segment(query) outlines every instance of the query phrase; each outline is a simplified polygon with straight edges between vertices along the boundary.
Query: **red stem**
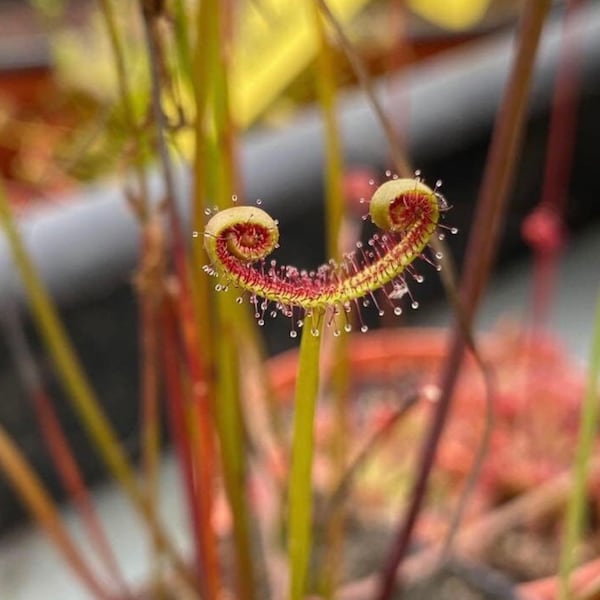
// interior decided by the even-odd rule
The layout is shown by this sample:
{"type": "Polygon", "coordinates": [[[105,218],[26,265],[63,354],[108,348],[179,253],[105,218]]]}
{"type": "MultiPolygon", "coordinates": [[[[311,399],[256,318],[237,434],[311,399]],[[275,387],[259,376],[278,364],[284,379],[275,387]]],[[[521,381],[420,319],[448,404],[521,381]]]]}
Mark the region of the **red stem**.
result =
{"type": "Polygon", "coordinates": [[[118,584],[127,598],[133,598],[132,594],[122,575],[120,568],[96,513],[91,496],[82,476],[55,412],[50,399],[42,388],[38,386],[31,393],[37,420],[54,465],[65,488],[82,519],[90,537],[90,541],[112,576],[118,584]]]}
{"type": "Polygon", "coordinates": [[[205,539],[203,518],[196,492],[194,465],[192,454],[192,449],[186,416],[185,397],[181,379],[181,345],[177,331],[176,319],[171,306],[165,301],[161,316],[161,321],[163,337],[162,352],[162,359],[164,367],[166,389],[168,402],[167,406],[170,425],[177,455],[182,473],[183,482],[187,499],[196,550],[196,562],[198,574],[202,577],[204,573],[203,550],[202,540],[205,539]]]}
{"type": "MultiPolygon", "coordinates": [[[[125,598],[132,598],[132,594],[124,578],[96,512],[93,501],[58,418],[52,401],[45,391],[37,363],[31,351],[23,329],[21,316],[13,305],[9,304],[5,309],[2,319],[8,342],[23,384],[32,403],[37,422],[59,477],[86,529],[91,543],[110,575],[118,585],[125,598]]],[[[99,597],[108,598],[109,594],[101,589],[102,587],[81,557],[68,555],[68,559],[82,578],[99,597]]]]}
{"type": "Polygon", "coordinates": [[[461,286],[465,323],[455,322],[448,357],[441,376],[441,396],[424,441],[419,459],[418,471],[407,510],[397,532],[395,541],[387,561],[381,573],[380,585],[376,598],[380,600],[390,600],[396,586],[396,572],[408,550],[413,531],[424,500],[437,449],[449,413],[453,393],[464,355],[466,344],[462,331],[462,326],[470,327],[490,274],[490,269],[497,250],[501,228],[520,146],[533,66],[544,21],[549,8],[549,0],[526,3],[521,23],[516,56],[495,126],[474,220],[467,250],[461,286]]]}
{"type": "Polygon", "coordinates": [[[577,109],[580,93],[581,59],[580,43],[573,30],[574,18],[581,5],[581,0],[568,0],[563,23],[561,44],[550,120],[547,153],[541,201],[524,224],[524,237],[531,245],[535,254],[533,296],[533,317],[537,325],[543,323],[547,315],[555,284],[558,262],[564,243],[564,221],[574,154],[575,139],[577,126],[577,109]]]}

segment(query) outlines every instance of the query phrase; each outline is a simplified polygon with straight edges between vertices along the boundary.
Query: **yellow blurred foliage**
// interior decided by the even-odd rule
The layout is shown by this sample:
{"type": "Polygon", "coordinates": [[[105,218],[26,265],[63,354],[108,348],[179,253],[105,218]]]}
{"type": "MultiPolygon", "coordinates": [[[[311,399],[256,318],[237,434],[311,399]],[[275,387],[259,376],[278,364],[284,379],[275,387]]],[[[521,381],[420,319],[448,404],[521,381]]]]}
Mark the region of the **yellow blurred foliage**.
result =
{"type": "MultiPolygon", "coordinates": [[[[318,45],[310,1],[292,2],[285,0],[262,0],[258,2],[247,2],[242,5],[238,21],[231,79],[231,107],[238,126],[245,127],[251,124],[273,101],[308,65],[315,57],[318,45]]],[[[346,23],[367,4],[369,0],[329,0],[328,5],[342,24],[346,23]]]]}
{"type": "Polygon", "coordinates": [[[490,4],[491,0],[407,0],[407,5],[413,12],[437,25],[446,29],[459,30],[467,29],[477,24],[485,15],[490,4]]]}

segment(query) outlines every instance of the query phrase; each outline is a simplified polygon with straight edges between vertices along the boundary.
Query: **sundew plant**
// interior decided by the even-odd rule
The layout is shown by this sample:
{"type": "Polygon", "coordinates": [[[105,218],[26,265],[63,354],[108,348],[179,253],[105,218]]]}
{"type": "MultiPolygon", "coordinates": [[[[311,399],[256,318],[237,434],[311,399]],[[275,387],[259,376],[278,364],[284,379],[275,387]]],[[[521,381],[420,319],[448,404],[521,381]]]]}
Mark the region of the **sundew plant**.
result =
{"type": "MultiPolygon", "coordinates": [[[[424,560],[431,568],[447,559],[485,455],[493,422],[493,365],[487,365],[472,326],[495,259],[520,151],[534,64],[550,0],[525,1],[520,8],[511,64],[494,125],[460,277],[456,275],[445,240],[446,232],[457,233],[452,221],[452,197],[446,198],[435,173],[422,173],[412,165],[400,135],[382,106],[363,57],[347,33],[352,17],[368,2],[311,0],[299,4],[273,1],[98,0],[97,9],[114,77],[113,104],[106,107],[107,122],[119,129],[127,180],[124,197],[139,226],[139,257],[133,280],[138,310],[139,380],[139,462],[132,461],[110,422],[23,241],[5,193],[0,193],[0,219],[28,298],[31,314],[56,374],[79,422],[120,491],[129,499],[147,536],[151,558],[146,582],[130,582],[122,571],[97,515],[94,501],[57,414],[47,384],[19,320],[6,328],[45,441],[65,491],[80,517],[94,561],[62,522],[58,506],[10,433],[0,424],[0,468],[91,598],[106,600],[159,599],[246,600],[357,599],[390,600],[403,591],[402,571],[424,503],[464,357],[470,353],[481,372],[487,395],[487,428],[479,448],[473,448],[474,464],[444,540],[424,560]],[[392,541],[376,571],[356,581],[343,568],[350,525],[344,502],[351,480],[382,439],[425,390],[413,390],[360,453],[351,445],[350,354],[356,336],[367,335],[366,309],[381,317],[400,317],[405,309],[419,307],[410,286],[423,280],[421,269],[441,278],[455,317],[434,392],[435,406],[419,436],[415,471],[393,524],[392,541]],[[268,213],[256,199],[246,198],[238,159],[240,138],[298,73],[311,74],[323,124],[326,263],[306,269],[280,262],[273,253],[280,245],[278,215],[268,213]],[[345,201],[343,144],[338,122],[338,68],[341,60],[352,73],[386,135],[390,160],[387,179],[364,198],[365,218],[377,229],[368,240],[346,244],[349,209],[345,201]],[[292,409],[283,409],[267,372],[261,326],[271,317],[288,321],[290,338],[299,338],[292,409]],[[179,549],[159,508],[161,450],[170,444],[177,459],[191,545],[189,554],[179,549]],[[317,409],[325,387],[333,424],[330,430],[329,479],[322,499],[315,488],[317,409]],[[177,203],[180,164],[191,174],[190,221],[182,220],[177,203]],[[163,191],[158,201],[150,196],[150,172],[159,172],[163,191]],[[294,33],[283,35],[280,20],[289,9],[294,33]],[[237,58],[246,51],[249,68],[240,76],[237,58]],[[224,533],[216,524],[224,506],[229,525],[224,533]],[[162,440],[163,414],[167,421],[169,440],[162,440]],[[255,43],[247,47],[239,43],[244,36],[255,43]]],[[[593,426],[583,429],[561,572],[562,598],[568,598],[573,549],[579,537],[593,426]]],[[[593,400],[600,368],[597,347],[592,355],[585,421],[595,423],[593,400]]],[[[465,14],[476,20],[488,3],[464,1],[465,14]]],[[[413,0],[407,4],[431,18],[423,2],[413,0]]],[[[409,9],[392,0],[390,16],[409,9]]],[[[444,23],[457,24],[438,1],[444,23]]]]}

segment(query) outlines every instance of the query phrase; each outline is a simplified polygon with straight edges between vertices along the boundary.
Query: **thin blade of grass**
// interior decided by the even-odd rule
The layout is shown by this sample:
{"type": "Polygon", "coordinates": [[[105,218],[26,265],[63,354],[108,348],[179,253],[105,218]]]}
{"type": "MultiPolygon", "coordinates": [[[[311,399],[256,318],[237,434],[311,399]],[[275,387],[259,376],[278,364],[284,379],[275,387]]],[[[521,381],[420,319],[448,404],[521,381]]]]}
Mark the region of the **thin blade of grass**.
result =
{"type": "Polygon", "coordinates": [[[589,362],[587,383],[581,409],[580,429],[573,470],[574,481],[567,509],[561,553],[559,571],[560,575],[559,600],[568,600],[573,597],[569,584],[570,576],[576,559],[578,546],[581,541],[587,501],[587,482],[589,475],[589,465],[594,449],[598,426],[600,365],[600,293],[598,296],[589,362]]]}
{"type": "Polygon", "coordinates": [[[299,359],[295,398],[295,407],[289,494],[288,539],[289,569],[289,600],[301,600],[304,596],[311,550],[312,530],[312,465],[314,450],[314,422],[319,383],[319,360],[323,314],[313,314],[312,318],[307,318],[303,328],[299,354],[299,359]],[[318,335],[313,335],[314,328],[318,335]]]}

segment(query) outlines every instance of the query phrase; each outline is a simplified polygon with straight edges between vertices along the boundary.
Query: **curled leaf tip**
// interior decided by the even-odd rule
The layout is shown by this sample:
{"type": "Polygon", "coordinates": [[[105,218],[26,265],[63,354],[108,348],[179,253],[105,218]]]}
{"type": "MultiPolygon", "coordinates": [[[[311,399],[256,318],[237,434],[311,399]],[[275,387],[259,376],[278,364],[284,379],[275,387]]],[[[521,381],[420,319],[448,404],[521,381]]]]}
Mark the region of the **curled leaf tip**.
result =
{"type": "MultiPolygon", "coordinates": [[[[391,179],[382,184],[372,196],[369,212],[372,222],[383,231],[376,234],[364,245],[358,242],[355,251],[345,254],[341,262],[330,261],[313,271],[301,270],[292,266],[279,264],[268,256],[278,245],[279,234],[277,223],[267,212],[255,206],[238,206],[217,212],[207,223],[204,234],[204,243],[212,265],[207,271],[222,278],[226,283],[215,286],[217,290],[225,289],[231,284],[249,292],[259,323],[264,323],[264,316],[271,302],[275,305],[270,314],[280,312],[294,321],[296,309],[311,315],[314,310],[331,312],[335,333],[342,329],[349,331],[351,327],[348,316],[353,305],[358,308],[373,302],[380,314],[385,313],[372,294],[382,287],[395,315],[402,312],[395,302],[410,292],[406,280],[406,274],[420,283],[424,278],[412,268],[413,261],[422,254],[437,227],[441,210],[445,210],[446,204],[440,194],[417,179],[391,179]]],[[[361,319],[361,330],[367,330],[361,319]]],[[[411,304],[414,308],[418,305],[413,299],[411,304]]],[[[301,326],[301,319],[295,322],[301,326]]]]}

